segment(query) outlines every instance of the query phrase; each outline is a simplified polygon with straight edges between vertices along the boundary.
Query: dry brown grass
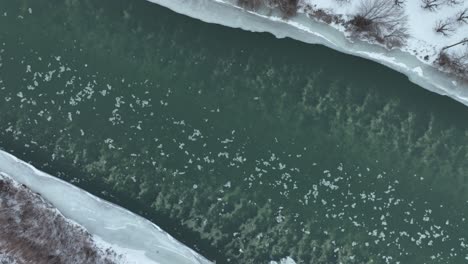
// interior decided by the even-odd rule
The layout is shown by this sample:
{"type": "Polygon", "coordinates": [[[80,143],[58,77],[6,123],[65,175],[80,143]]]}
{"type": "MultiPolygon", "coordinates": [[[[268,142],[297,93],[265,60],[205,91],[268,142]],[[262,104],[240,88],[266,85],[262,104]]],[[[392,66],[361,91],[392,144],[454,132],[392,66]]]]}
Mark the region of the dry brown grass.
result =
{"type": "Polygon", "coordinates": [[[454,75],[461,81],[468,83],[468,50],[466,54],[458,55],[451,54],[445,51],[441,51],[436,61],[435,62],[437,67],[446,72],[454,75]]]}
{"type": "Polygon", "coordinates": [[[109,249],[105,252],[95,247],[91,235],[82,228],[69,221],[39,195],[33,192],[25,186],[18,184],[8,177],[0,175],[0,254],[5,259],[13,259],[18,263],[53,264],[72,264],[76,263],[109,264],[114,263],[119,257],[109,249]]]}

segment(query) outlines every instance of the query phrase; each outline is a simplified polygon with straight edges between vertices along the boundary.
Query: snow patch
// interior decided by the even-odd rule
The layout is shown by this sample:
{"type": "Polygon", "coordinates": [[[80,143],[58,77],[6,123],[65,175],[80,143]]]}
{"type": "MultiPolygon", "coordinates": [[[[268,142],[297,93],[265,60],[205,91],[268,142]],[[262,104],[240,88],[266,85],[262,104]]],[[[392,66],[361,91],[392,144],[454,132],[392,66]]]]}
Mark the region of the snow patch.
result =
{"type": "Polygon", "coordinates": [[[287,257],[282,259],[278,262],[276,261],[270,261],[269,264],[296,264],[296,263],[291,257],[287,257]]]}

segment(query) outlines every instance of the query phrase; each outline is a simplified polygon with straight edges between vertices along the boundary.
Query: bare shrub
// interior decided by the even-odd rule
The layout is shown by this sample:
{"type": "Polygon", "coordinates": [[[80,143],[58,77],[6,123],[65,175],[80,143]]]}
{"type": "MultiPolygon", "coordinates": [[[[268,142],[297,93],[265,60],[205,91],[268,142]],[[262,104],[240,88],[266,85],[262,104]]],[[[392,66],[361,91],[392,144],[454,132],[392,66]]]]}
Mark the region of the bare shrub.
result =
{"type": "Polygon", "coordinates": [[[15,182],[9,177],[0,174],[0,255],[4,259],[12,259],[20,263],[52,264],[59,263],[76,264],[80,263],[109,264],[117,263],[120,257],[110,249],[104,250],[97,248],[91,236],[87,231],[66,219],[50,204],[26,187],[15,182]]]}
{"type": "Polygon", "coordinates": [[[252,10],[256,10],[263,4],[263,0],[238,0],[237,2],[239,6],[240,6],[244,8],[252,10]]]}
{"type": "Polygon", "coordinates": [[[447,72],[451,73],[455,75],[460,79],[468,83],[468,38],[466,38],[452,45],[450,45],[442,49],[436,61],[437,66],[443,70],[447,72]],[[463,51],[455,52],[450,52],[450,49],[459,45],[464,45],[467,47],[463,51]]]}
{"type": "Polygon", "coordinates": [[[338,24],[345,24],[346,21],[344,20],[342,15],[333,13],[329,10],[320,8],[313,7],[313,6],[309,4],[305,4],[302,9],[305,14],[310,18],[329,24],[333,23],[338,24]]]}
{"type": "Polygon", "coordinates": [[[407,18],[403,9],[395,5],[393,1],[383,0],[362,0],[358,8],[358,12],[350,22],[355,32],[368,38],[372,38],[390,48],[404,45],[408,37],[407,18]]]}
{"type": "Polygon", "coordinates": [[[283,16],[283,17],[288,18],[296,15],[298,8],[298,6],[299,0],[267,0],[271,6],[274,6],[278,8],[282,12],[283,16]]]}
{"type": "Polygon", "coordinates": [[[467,62],[463,60],[464,59],[459,56],[455,56],[446,52],[442,51],[439,55],[436,61],[437,65],[442,69],[447,72],[451,73],[455,75],[460,79],[464,81],[468,81],[468,69],[466,65],[467,62]]]}
{"type": "Polygon", "coordinates": [[[296,15],[298,8],[299,0],[237,0],[237,4],[242,7],[248,9],[252,10],[256,10],[262,6],[263,5],[264,5],[270,8],[278,8],[281,12],[284,18],[289,18],[295,15],[296,15]]]}
{"type": "Polygon", "coordinates": [[[332,23],[334,19],[333,15],[327,12],[323,9],[316,9],[318,10],[314,10],[313,15],[319,20],[324,22],[328,24],[330,24],[332,23]]]}

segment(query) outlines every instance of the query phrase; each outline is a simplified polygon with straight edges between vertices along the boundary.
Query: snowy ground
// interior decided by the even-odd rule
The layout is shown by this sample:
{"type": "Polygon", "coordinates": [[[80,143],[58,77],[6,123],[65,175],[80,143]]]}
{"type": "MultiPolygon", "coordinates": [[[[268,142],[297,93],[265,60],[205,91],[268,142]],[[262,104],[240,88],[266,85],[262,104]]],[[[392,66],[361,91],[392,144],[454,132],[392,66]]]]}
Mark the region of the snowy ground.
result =
{"type": "MultiPolygon", "coordinates": [[[[408,18],[409,38],[406,46],[402,47],[402,50],[406,51],[418,57],[421,61],[432,64],[442,48],[460,41],[464,38],[468,36],[468,23],[453,23],[455,31],[446,36],[435,32],[434,28],[438,20],[453,19],[458,12],[468,8],[468,1],[460,1],[459,5],[441,4],[439,8],[432,11],[422,8],[422,4],[421,0],[408,0],[402,5],[408,18]],[[423,60],[426,55],[430,56],[428,60],[423,60]]],[[[354,15],[358,13],[358,8],[361,2],[360,0],[350,0],[346,1],[332,0],[301,0],[301,5],[308,4],[317,8],[326,10],[334,14],[341,14],[349,21],[354,15]]],[[[331,25],[339,30],[343,32],[343,27],[336,25],[331,25]]],[[[457,51],[460,51],[466,47],[461,45],[456,47],[457,51]]]]}

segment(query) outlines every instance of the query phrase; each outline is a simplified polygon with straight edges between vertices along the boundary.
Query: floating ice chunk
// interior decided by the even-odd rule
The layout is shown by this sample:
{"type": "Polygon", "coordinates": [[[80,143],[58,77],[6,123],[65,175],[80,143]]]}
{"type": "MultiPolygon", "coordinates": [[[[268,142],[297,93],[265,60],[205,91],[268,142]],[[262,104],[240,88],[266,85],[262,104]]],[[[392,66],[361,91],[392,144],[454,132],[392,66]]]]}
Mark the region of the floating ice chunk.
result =
{"type": "Polygon", "coordinates": [[[287,258],[282,258],[279,262],[275,261],[270,261],[269,264],[296,264],[296,262],[290,257],[285,257],[287,258]]]}

